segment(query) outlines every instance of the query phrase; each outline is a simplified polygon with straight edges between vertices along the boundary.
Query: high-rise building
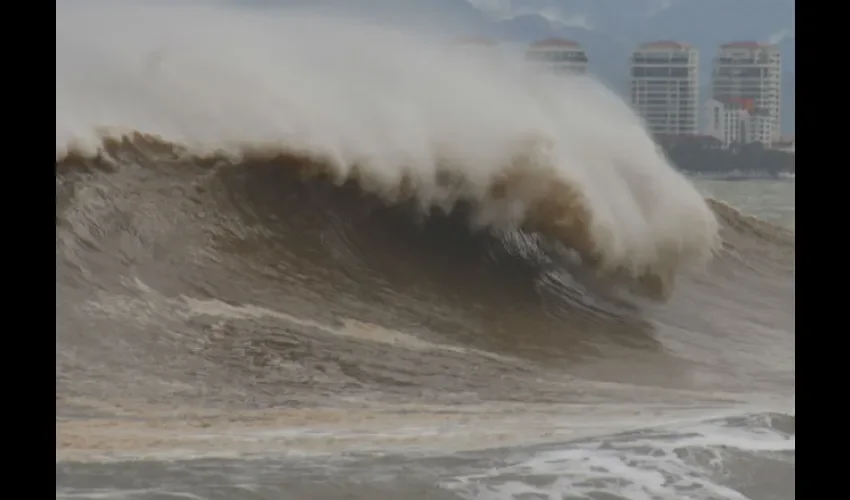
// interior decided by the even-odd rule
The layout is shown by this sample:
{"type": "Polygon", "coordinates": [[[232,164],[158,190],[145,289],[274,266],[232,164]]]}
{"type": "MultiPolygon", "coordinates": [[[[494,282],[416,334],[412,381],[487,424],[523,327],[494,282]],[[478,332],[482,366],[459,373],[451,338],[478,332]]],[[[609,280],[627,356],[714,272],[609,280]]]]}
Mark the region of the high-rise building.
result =
{"type": "Polygon", "coordinates": [[[698,77],[698,50],[689,45],[672,41],[660,41],[641,44],[631,57],[631,100],[633,108],[644,120],[651,133],[662,135],[694,135],[698,133],[699,86],[698,77]]]}
{"type": "Polygon", "coordinates": [[[719,140],[723,149],[735,144],[741,144],[752,142],[755,124],[753,118],[745,107],[735,106],[729,106],[713,99],[706,102],[702,113],[703,119],[703,133],[719,140]]]}
{"type": "Polygon", "coordinates": [[[722,45],[714,61],[712,76],[712,97],[727,106],[736,106],[747,110],[753,118],[752,140],[761,142],[768,146],[779,138],[781,122],[781,57],[778,48],[774,45],[751,42],[734,42],[722,45]]]}
{"type": "Polygon", "coordinates": [[[585,51],[580,44],[571,40],[556,38],[552,38],[536,42],[529,47],[526,52],[526,60],[542,66],[554,72],[572,74],[582,74],[587,72],[588,58],[585,51]]]}

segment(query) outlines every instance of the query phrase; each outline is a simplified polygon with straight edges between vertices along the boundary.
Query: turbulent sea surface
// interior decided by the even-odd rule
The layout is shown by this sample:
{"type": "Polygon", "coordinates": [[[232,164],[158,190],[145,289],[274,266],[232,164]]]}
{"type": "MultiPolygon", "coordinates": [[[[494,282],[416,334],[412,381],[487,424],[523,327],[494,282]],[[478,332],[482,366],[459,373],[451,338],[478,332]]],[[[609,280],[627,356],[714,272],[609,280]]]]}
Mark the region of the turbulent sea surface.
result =
{"type": "Polygon", "coordinates": [[[589,80],[549,77],[517,64],[445,47],[436,40],[348,19],[282,11],[266,14],[199,5],[174,7],[68,2],[57,5],[56,264],[57,498],[208,499],[794,499],[795,445],[794,181],[690,181],[666,163],[628,106],[589,80]]]}

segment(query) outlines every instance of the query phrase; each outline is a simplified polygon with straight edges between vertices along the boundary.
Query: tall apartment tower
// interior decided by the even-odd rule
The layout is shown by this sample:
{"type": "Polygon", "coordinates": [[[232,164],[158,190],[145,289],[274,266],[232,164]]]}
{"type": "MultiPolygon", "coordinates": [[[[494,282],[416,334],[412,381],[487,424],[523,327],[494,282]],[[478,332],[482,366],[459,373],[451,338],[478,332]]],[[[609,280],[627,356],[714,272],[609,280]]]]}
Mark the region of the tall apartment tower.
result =
{"type": "Polygon", "coordinates": [[[583,74],[587,72],[588,58],[586,53],[580,44],[571,40],[555,38],[537,41],[526,50],[526,60],[557,73],[568,74],[583,74]]]}
{"type": "Polygon", "coordinates": [[[697,50],[689,45],[672,41],[661,41],[642,44],[633,54],[631,61],[631,100],[633,108],[644,120],[650,132],[659,135],[696,135],[699,129],[698,115],[699,103],[699,59],[697,50]]]}
{"type": "Polygon", "coordinates": [[[712,97],[727,106],[735,106],[748,110],[752,118],[752,139],[769,145],[779,139],[781,127],[781,57],[778,48],[774,45],[751,42],[735,42],[722,45],[714,61],[712,76],[712,97]]]}

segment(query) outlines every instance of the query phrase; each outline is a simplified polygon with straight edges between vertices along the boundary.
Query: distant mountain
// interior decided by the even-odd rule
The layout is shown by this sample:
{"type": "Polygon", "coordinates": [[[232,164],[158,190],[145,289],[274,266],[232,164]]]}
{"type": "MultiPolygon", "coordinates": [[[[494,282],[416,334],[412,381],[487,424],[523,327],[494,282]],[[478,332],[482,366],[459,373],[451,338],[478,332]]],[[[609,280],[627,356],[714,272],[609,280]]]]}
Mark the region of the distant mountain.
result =
{"type": "Polygon", "coordinates": [[[625,93],[628,87],[628,58],[635,46],[642,42],[656,40],[673,40],[690,43],[701,51],[701,81],[709,81],[711,69],[711,61],[719,44],[737,40],[754,40],[778,43],[783,56],[783,131],[789,133],[794,131],[795,15],[795,0],[231,0],[244,4],[265,5],[295,5],[332,8],[350,13],[412,26],[427,24],[458,35],[480,35],[511,42],[526,43],[550,36],[570,38],[582,44],[587,49],[591,71],[616,92],[625,93]]]}

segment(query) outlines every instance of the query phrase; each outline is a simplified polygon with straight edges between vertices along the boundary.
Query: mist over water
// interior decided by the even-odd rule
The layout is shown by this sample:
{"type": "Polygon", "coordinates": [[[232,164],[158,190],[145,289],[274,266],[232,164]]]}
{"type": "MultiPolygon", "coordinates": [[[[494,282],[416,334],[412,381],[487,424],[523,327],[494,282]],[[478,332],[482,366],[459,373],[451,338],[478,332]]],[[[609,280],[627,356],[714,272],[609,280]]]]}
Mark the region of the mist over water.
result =
{"type": "MultiPolygon", "coordinates": [[[[758,184],[749,188],[744,216],[722,186],[695,186],[670,166],[626,104],[589,78],[544,75],[515,59],[451,44],[449,33],[415,33],[339,15],[207,5],[65,2],[57,5],[56,227],[57,233],[57,497],[312,498],[552,498],[793,498],[794,440],[794,227],[760,220],[758,184]]],[[[766,214],[793,201],[793,188],[762,198],[766,214]]]]}

